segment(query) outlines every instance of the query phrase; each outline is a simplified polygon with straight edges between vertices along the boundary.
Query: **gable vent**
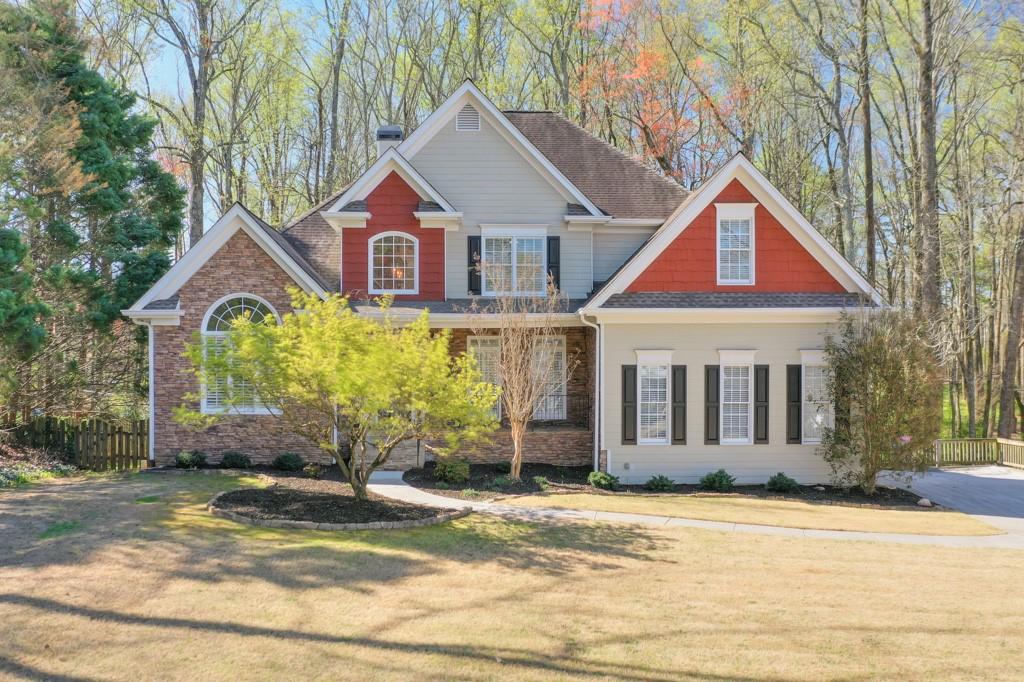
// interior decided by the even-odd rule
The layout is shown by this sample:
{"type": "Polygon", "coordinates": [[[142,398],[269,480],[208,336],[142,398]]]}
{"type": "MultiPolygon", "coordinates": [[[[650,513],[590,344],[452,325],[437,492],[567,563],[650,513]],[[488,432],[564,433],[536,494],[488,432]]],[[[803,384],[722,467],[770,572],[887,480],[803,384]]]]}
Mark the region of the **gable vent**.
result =
{"type": "Polygon", "coordinates": [[[479,112],[471,105],[467,103],[458,113],[456,119],[456,131],[480,131],[480,119],[479,112]]]}

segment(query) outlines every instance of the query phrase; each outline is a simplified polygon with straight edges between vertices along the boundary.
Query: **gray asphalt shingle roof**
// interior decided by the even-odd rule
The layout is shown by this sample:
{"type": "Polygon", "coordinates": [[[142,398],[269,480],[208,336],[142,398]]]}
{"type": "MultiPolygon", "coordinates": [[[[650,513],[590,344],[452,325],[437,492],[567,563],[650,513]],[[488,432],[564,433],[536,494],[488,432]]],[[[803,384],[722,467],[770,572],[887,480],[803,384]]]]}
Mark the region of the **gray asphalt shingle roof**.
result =
{"type": "Polygon", "coordinates": [[[855,293],[732,292],[626,292],[612,295],[600,308],[798,308],[812,308],[829,307],[850,308],[863,306],[874,307],[873,303],[867,298],[855,293]]]}

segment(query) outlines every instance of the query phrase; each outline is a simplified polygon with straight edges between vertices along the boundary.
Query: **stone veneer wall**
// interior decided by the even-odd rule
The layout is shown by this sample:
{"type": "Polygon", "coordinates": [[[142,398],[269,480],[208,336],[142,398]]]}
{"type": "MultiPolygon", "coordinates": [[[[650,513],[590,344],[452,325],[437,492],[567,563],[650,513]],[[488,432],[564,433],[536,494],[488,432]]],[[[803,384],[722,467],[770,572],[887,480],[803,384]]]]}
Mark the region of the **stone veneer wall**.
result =
{"type": "MultiPolygon", "coordinates": [[[[270,415],[228,416],[215,426],[198,432],[174,422],[172,411],[184,402],[185,394],[199,392],[198,382],[189,362],[183,355],[187,344],[193,341],[210,306],[226,295],[234,293],[254,294],[268,301],[281,316],[291,310],[288,288],[295,286],[294,282],[258,244],[240,230],[215,254],[206,262],[178,292],[183,315],[179,326],[156,326],[151,329],[155,332],[155,455],[158,466],[173,463],[174,456],[181,450],[199,450],[208,454],[214,463],[224,451],[235,450],[248,454],[257,462],[268,462],[282,452],[293,451],[311,461],[330,462],[330,457],[326,452],[300,437],[282,430],[276,417],[270,415]]],[[[192,407],[198,410],[198,404],[193,402],[192,407]]]]}
{"type": "MultiPolygon", "coordinates": [[[[194,339],[209,308],[222,297],[236,293],[254,294],[268,301],[281,316],[291,311],[288,288],[295,285],[290,278],[246,233],[239,231],[178,291],[183,314],[180,326],[155,326],[155,454],[157,465],[169,465],[180,450],[199,450],[208,454],[214,463],[224,451],[235,450],[246,453],[259,463],[268,463],[281,452],[292,451],[311,461],[330,462],[329,454],[300,437],[284,431],[272,415],[230,415],[209,429],[197,431],[175,423],[171,412],[184,402],[185,393],[199,393],[197,380],[184,353],[186,345],[194,339]]],[[[553,425],[530,430],[526,438],[526,461],[567,465],[584,465],[592,463],[593,427],[553,425]]],[[[593,415],[582,412],[593,407],[588,400],[573,400],[571,396],[590,396],[593,388],[594,343],[592,329],[585,327],[565,328],[567,357],[576,357],[579,361],[567,384],[569,421],[574,424],[593,424],[593,415]]],[[[458,455],[474,462],[507,461],[512,451],[507,429],[500,431],[487,443],[464,447],[458,455]]],[[[396,449],[385,469],[403,469],[421,465],[429,455],[428,450],[411,441],[396,449]]],[[[452,330],[452,354],[464,352],[469,329],[452,330]]]]}

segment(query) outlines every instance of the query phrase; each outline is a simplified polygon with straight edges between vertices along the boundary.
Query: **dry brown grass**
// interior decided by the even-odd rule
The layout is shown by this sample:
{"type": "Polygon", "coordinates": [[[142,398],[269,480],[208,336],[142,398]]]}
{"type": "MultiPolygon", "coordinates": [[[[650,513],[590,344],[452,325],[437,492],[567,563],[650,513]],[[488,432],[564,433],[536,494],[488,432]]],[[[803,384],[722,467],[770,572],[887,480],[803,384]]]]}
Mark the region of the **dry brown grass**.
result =
{"type": "Polygon", "coordinates": [[[547,507],[582,510],[633,513],[748,524],[785,526],[794,528],[936,535],[993,535],[1002,532],[963,513],[933,509],[898,510],[811,503],[794,500],[761,499],[731,495],[627,494],[558,493],[518,497],[501,503],[527,507],[547,507]]]}
{"type": "Polygon", "coordinates": [[[0,677],[84,679],[486,679],[589,678],[643,680],[716,679],[1011,679],[1024,670],[1024,613],[1020,582],[1024,552],[843,542],[594,524],[532,525],[477,515],[448,525],[405,531],[338,534],[257,529],[210,517],[202,505],[215,492],[236,482],[218,477],[136,477],[51,483],[0,495],[0,677]],[[65,531],[39,538],[61,522],[65,531]]]}

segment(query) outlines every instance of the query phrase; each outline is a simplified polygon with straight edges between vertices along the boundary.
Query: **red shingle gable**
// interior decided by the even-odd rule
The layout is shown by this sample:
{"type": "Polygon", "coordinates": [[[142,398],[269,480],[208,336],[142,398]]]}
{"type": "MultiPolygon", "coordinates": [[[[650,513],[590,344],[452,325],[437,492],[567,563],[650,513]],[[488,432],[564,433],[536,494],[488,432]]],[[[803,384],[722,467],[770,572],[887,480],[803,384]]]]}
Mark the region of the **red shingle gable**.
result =
{"type": "Polygon", "coordinates": [[[844,292],[844,288],[781,224],[763,205],[758,204],[755,213],[755,285],[718,285],[716,279],[716,203],[758,203],[754,197],[738,179],[734,179],[625,290],[629,292],[720,291],[794,292],[844,292]]]}
{"type": "Polygon", "coordinates": [[[364,229],[350,228],[343,230],[342,259],[342,276],[343,290],[356,300],[366,298],[368,287],[368,245],[371,238],[382,232],[397,231],[409,234],[418,240],[419,293],[414,295],[395,295],[398,300],[444,300],[444,245],[445,231],[441,229],[420,227],[419,221],[413,214],[422,198],[397,173],[391,172],[367,197],[367,211],[372,215],[364,229]]]}

